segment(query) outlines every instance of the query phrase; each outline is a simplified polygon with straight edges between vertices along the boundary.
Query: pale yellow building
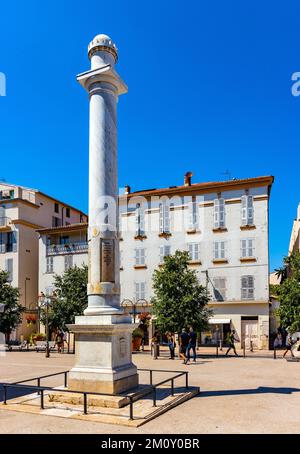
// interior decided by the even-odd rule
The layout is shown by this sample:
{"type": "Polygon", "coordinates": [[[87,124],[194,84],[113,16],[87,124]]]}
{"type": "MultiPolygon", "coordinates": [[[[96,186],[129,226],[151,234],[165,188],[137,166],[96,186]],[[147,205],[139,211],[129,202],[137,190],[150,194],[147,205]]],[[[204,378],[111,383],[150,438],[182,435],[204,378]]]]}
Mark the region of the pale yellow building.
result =
{"type": "Polygon", "coordinates": [[[28,326],[28,320],[30,316],[37,321],[38,289],[38,251],[39,235],[35,230],[45,227],[59,226],[77,223],[86,222],[87,216],[79,210],[37,190],[11,184],[0,182],[0,268],[9,271],[11,285],[20,289],[20,302],[26,309],[23,318],[23,322],[12,336],[19,339],[22,335],[26,338],[37,329],[37,323],[33,323],[28,326]]]}

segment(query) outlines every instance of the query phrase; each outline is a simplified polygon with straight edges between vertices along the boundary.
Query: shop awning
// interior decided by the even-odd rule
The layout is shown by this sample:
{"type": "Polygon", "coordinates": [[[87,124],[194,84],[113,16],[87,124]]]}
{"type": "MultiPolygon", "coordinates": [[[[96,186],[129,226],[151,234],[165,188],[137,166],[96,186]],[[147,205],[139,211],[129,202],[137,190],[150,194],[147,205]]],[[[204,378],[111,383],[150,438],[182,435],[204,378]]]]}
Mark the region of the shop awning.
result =
{"type": "Polygon", "coordinates": [[[213,319],[209,319],[208,323],[211,324],[229,324],[231,323],[231,319],[219,319],[211,318],[213,319]]]}

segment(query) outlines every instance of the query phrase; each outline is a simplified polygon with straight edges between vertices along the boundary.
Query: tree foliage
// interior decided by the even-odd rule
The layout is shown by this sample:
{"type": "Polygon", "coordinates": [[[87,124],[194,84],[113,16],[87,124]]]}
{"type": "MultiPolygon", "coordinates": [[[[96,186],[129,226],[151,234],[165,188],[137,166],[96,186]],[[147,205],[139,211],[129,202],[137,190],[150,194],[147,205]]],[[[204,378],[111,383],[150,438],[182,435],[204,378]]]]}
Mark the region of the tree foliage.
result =
{"type": "Polygon", "coordinates": [[[11,333],[22,321],[22,313],[26,309],[22,307],[19,302],[19,289],[12,286],[8,281],[9,276],[7,272],[0,270],[0,303],[4,305],[4,312],[0,312],[0,332],[4,333],[6,337],[6,340],[8,340],[11,333]]]}
{"type": "Polygon", "coordinates": [[[300,253],[296,253],[284,259],[284,261],[288,268],[287,272],[287,276],[283,281],[281,285],[277,285],[273,290],[275,291],[280,304],[277,314],[279,315],[282,326],[290,332],[295,332],[300,330],[300,253]]]}
{"type": "Polygon", "coordinates": [[[154,271],[153,278],[153,283],[154,297],[152,301],[156,326],[163,332],[169,331],[174,332],[180,332],[183,327],[187,328],[191,326],[197,330],[207,327],[208,318],[212,312],[207,307],[207,303],[209,299],[205,288],[199,283],[195,270],[191,270],[188,266],[189,258],[188,252],[184,251],[176,251],[174,255],[164,257],[164,262],[161,268],[154,271]]]}
{"type": "MultiPolygon", "coordinates": [[[[62,275],[54,275],[54,287],[55,297],[49,309],[49,313],[48,317],[49,323],[49,329],[52,331],[58,329],[68,330],[66,324],[73,324],[75,321],[75,316],[82,315],[84,310],[88,305],[87,294],[88,267],[84,265],[81,267],[73,266],[62,275]]],[[[46,322],[46,311],[44,307],[41,311],[41,320],[44,325],[46,322]]]]}

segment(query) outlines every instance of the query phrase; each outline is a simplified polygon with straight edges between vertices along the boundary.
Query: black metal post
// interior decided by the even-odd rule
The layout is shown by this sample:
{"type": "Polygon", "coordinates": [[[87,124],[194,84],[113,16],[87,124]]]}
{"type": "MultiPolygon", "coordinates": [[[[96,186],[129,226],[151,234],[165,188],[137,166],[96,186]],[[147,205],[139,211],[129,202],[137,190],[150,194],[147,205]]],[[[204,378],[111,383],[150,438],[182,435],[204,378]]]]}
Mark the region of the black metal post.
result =
{"type": "Polygon", "coordinates": [[[153,387],[153,406],[156,407],[156,387],[153,387]]]}
{"type": "Polygon", "coordinates": [[[243,344],[243,356],[245,359],[246,355],[245,343],[245,341],[243,344]]]}
{"type": "Polygon", "coordinates": [[[174,379],[171,379],[171,395],[174,396],[174,379]]]}
{"type": "Polygon", "coordinates": [[[136,306],[133,302],[133,321],[135,324],[136,320],[136,306]]]}
{"type": "Polygon", "coordinates": [[[68,372],[64,372],[64,387],[67,388],[67,376],[68,372]]]}
{"type": "Polygon", "coordinates": [[[216,347],[216,356],[218,359],[219,354],[218,349],[218,344],[216,347]]]}
{"type": "Polygon", "coordinates": [[[41,398],[41,402],[40,403],[41,409],[44,409],[44,390],[42,389],[40,393],[41,398]]]}
{"type": "Polygon", "coordinates": [[[133,420],[133,400],[132,396],[129,396],[130,402],[130,412],[129,419],[132,420],[133,420]]]}
{"type": "MultiPolygon", "coordinates": [[[[40,378],[37,378],[37,385],[39,388],[41,384],[40,383],[40,378]]],[[[39,396],[40,392],[39,389],[37,393],[39,396]]]]}
{"type": "Polygon", "coordinates": [[[150,385],[154,384],[153,383],[153,373],[151,369],[150,371],[150,385]]]}
{"type": "Polygon", "coordinates": [[[87,414],[87,395],[88,394],[84,393],[84,414],[87,414]]]}
{"type": "Polygon", "coordinates": [[[3,388],[4,390],[4,401],[3,402],[5,406],[7,403],[7,388],[4,384],[3,388]]]}
{"type": "Polygon", "coordinates": [[[185,372],[186,378],[186,388],[188,388],[188,372],[185,372]]]}
{"type": "Polygon", "coordinates": [[[273,356],[275,360],[276,358],[276,348],[274,347],[273,352],[273,356]]]}
{"type": "Polygon", "coordinates": [[[48,358],[50,357],[49,344],[49,327],[48,316],[49,306],[47,301],[46,306],[46,352],[45,357],[48,358]]]}

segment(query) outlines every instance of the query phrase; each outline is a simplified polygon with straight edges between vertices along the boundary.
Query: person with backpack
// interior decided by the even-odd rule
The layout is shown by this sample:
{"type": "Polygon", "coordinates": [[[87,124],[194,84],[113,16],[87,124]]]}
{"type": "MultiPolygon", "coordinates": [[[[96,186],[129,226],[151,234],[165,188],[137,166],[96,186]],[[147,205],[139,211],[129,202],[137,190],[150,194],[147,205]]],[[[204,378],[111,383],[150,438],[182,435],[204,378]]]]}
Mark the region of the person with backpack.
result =
{"type": "Polygon", "coordinates": [[[182,330],[182,331],[179,336],[179,341],[180,347],[179,352],[180,358],[184,359],[183,360],[183,364],[185,364],[186,360],[186,351],[188,346],[189,338],[188,334],[185,329],[184,327],[182,330]]]}

